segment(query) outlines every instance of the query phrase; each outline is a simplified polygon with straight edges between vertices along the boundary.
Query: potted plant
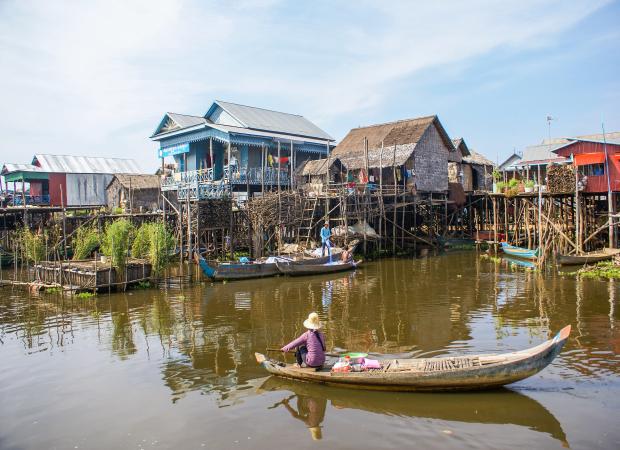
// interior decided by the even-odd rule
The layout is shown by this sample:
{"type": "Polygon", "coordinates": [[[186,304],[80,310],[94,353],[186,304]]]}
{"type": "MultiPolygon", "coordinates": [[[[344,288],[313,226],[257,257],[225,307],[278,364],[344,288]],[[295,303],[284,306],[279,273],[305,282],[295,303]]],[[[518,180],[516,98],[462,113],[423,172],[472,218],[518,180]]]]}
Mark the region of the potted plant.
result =
{"type": "Polygon", "coordinates": [[[524,184],[526,193],[532,193],[534,190],[535,183],[534,180],[526,180],[524,184]]]}
{"type": "Polygon", "coordinates": [[[494,184],[494,193],[503,193],[506,188],[507,184],[505,182],[499,181],[495,183],[494,184]]]}
{"type": "Polygon", "coordinates": [[[498,187],[501,182],[502,176],[501,172],[500,172],[496,169],[494,169],[492,173],[493,183],[493,193],[498,193],[502,190],[498,187]]]}

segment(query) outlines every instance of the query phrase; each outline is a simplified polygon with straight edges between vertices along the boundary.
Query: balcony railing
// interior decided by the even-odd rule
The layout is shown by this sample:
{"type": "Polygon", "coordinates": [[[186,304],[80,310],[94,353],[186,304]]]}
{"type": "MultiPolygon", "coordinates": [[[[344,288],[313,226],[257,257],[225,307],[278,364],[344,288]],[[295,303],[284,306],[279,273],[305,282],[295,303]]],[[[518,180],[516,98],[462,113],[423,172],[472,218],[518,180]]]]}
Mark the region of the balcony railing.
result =
{"type": "Polygon", "coordinates": [[[25,200],[25,205],[50,205],[50,195],[27,195],[23,196],[17,193],[13,196],[12,204],[19,206],[23,205],[25,200]]]}
{"type": "Polygon", "coordinates": [[[257,167],[248,168],[235,166],[224,166],[221,179],[213,180],[213,168],[175,173],[163,179],[161,185],[163,191],[190,189],[205,185],[216,184],[220,184],[224,179],[224,182],[237,185],[242,185],[246,184],[257,185],[265,184],[266,185],[285,185],[289,184],[290,178],[287,170],[268,167],[264,169],[264,177],[261,168],[257,167]]]}

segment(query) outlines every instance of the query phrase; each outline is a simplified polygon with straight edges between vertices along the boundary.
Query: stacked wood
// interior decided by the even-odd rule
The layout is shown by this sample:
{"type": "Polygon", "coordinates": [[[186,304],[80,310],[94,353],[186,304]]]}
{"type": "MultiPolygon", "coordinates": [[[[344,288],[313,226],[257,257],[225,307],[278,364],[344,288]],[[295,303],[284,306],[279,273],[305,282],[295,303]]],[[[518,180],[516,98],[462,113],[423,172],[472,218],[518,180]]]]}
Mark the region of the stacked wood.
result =
{"type": "Polygon", "coordinates": [[[210,200],[200,201],[198,210],[199,220],[201,227],[210,228],[227,228],[230,226],[230,222],[232,203],[231,199],[208,199],[210,200]]]}
{"type": "Polygon", "coordinates": [[[247,214],[254,229],[266,228],[276,226],[296,226],[300,223],[302,215],[302,203],[296,198],[296,194],[291,192],[282,192],[279,194],[276,192],[267,192],[262,197],[250,199],[247,203],[247,214]]]}
{"type": "Polygon", "coordinates": [[[573,167],[568,165],[550,165],[547,170],[547,191],[553,193],[570,193],[575,191],[575,176],[573,167]]]}

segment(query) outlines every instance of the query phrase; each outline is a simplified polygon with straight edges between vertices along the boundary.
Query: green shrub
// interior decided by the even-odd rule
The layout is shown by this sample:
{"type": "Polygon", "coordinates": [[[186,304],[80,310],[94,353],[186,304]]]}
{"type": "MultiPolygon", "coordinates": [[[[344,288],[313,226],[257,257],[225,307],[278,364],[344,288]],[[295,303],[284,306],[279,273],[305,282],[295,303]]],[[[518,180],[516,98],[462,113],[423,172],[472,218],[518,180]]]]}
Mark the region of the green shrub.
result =
{"type": "Polygon", "coordinates": [[[76,293],[76,297],[80,299],[88,299],[93,297],[97,294],[90,292],[81,292],[77,294],[76,293]]]}
{"type": "Polygon", "coordinates": [[[159,222],[153,223],[146,223],[141,226],[136,233],[132,246],[132,256],[138,258],[144,258],[148,259],[152,266],[152,271],[154,275],[159,275],[164,269],[168,263],[170,258],[170,254],[173,250],[175,245],[174,237],[167,229],[164,223],[159,222]]]}
{"type": "Polygon", "coordinates": [[[149,260],[152,266],[152,271],[155,276],[161,273],[169,262],[171,252],[174,250],[175,244],[174,236],[168,230],[163,222],[152,223],[150,228],[151,232],[149,250],[149,260]]]}
{"type": "Polygon", "coordinates": [[[493,180],[496,182],[498,182],[502,179],[502,175],[501,172],[496,169],[494,169],[492,173],[493,180]]]}
{"type": "Polygon", "coordinates": [[[508,187],[513,188],[519,187],[518,186],[520,182],[518,179],[514,178],[513,178],[508,181],[508,187]]]}
{"type": "Polygon", "coordinates": [[[45,259],[45,241],[46,237],[45,233],[35,233],[26,227],[21,230],[19,237],[20,242],[25,258],[30,262],[36,263],[45,259]]]}
{"type": "Polygon", "coordinates": [[[136,231],[135,235],[131,250],[132,257],[137,258],[144,258],[148,257],[149,252],[150,242],[151,236],[153,232],[151,223],[145,223],[140,226],[140,228],[136,231]]]}
{"type": "Polygon", "coordinates": [[[112,266],[118,269],[118,275],[123,276],[132,235],[134,229],[131,223],[125,219],[119,219],[106,226],[101,248],[103,254],[110,258],[112,266]]]}
{"type": "Polygon", "coordinates": [[[532,188],[536,185],[535,184],[534,180],[526,180],[524,184],[526,186],[524,187],[532,188]]]}
{"type": "Polygon", "coordinates": [[[96,227],[82,227],[78,229],[75,237],[73,243],[74,250],[73,259],[78,260],[89,258],[94,251],[99,247],[101,243],[99,233],[96,227]]]}
{"type": "Polygon", "coordinates": [[[125,213],[124,209],[120,207],[113,207],[111,213],[114,215],[120,215],[125,213]]]}
{"type": "Polygon", "coordinates": [[[496,183],[497,191],[499,192],[503,192],[506,188],[507,184],[504,182],[501,181],[496,183]]]}

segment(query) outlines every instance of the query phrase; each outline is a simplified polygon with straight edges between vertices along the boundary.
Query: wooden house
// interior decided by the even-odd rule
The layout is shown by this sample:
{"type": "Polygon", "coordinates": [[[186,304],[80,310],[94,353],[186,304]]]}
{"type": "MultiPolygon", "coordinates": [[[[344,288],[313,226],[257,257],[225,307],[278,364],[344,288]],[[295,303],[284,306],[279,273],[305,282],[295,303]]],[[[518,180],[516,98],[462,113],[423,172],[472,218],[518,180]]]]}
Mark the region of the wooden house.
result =
{"type": "Polygon", "coordinates": [[[30,164],[5,164],[2,169],[2,175],[7,183],[13,182],[15,195],[12,201],[16,204],[33,204],[57,206],[101,206],[106,205],[106,188],[115,173],[138,174],[140,170],[136,161],[130,159],[63,155],[35,154],[30,164]],[[21,193],[17,187],[17,183],[21,184],[21,193]],[[26,194],[26,183],[29,187],[26,194]]]}
{"type": "Polygon", "coordinates": [[[150,211],[154,211],[160,208],[161,204],[160,199],[160,185],[161,177],[158,175],[137,175],[115,174],[107,186],[106,191],[107,206],[111,209],[116,208],[120,208],[133,211],[137,210],[150,211]]]}
{"type": "Polygon", "coordinates": [[[217,100],[213,103],[204,116],[194,116],[167,112],[150,138],[160,145],[159,154],[163,167],[165,158],[173,158],[178,168],[177,172],[162,181],[162,191],[176,191],[179,199],[201,200],[207,198],[215,198],[231,193],[235,195],[243,193],[248,194],[278,188],[293,187],[295,169],[304,161],[324,157],[333,146],[333,138],[303,116],[242,105],[217,100]]]}
{"type": "Polygon", "coordinates": [[[354,182],[363,184],[370,183],[401,186],[411,192],[448,192],[448,160],[456,151],[452,142],[439,120],[437,116],[428,116],[352,129],[332,152],[332,157],[338,157],[349,172],[349,178],[353,178],[354,182]]]}
{"type": "Polygon", "coordinates": [[[346,182],[346,177],[347,169],[342,163],[339,158],[324,158],[316,160],[308,160],[303,162],[297,170],[298,184],[307,192],[311,192],[318,193],[323,192],[327,184],[328,176],[330,184],[340,184],[346,182]]]}
{"type": "Polygon", "coordinates": [[[463,173],[463,184],[465,192],[480,191],[492,191],[493,187],[493,172],[496,166],[493,162],[481,154],[471,149],[469,151],[469,155],[463,157],[462,163],[463,173]]]}
{"type": "Polygon", "coordinates": [[[458,183],[462,184],[465,191],[471,190],[471,185],[470,181],[471,177],[471,167],[466,167],[464,171],[462,162],[464,157],[470,155],[469,149],[463,138],[454,138],[452,141],[456,151],[449,153],[448,166],[448,177],[450,183],[458,183]],[[467,170],[467,174],[464,172],[467,170]]]}

